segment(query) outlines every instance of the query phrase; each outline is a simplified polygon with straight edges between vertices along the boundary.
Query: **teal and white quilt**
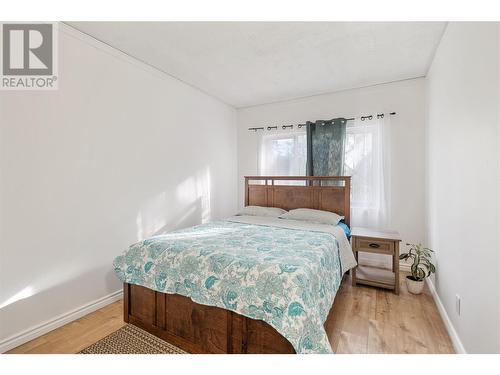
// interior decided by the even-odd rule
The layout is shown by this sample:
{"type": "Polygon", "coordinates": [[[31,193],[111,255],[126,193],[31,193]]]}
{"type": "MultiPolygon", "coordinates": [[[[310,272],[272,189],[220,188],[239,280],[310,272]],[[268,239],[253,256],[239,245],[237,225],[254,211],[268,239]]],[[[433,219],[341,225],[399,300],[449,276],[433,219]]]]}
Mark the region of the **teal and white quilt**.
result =
{"type": "Polygon", "coordinates": [[[335,232],[299,229],[292,226],[288,228],[282,224],[290,220],[268,219],[271,225],[255,224],[243,218],[238,222],[226,220],[213,222],[149,238],[132,245],[125,253],[114,260],[115,272],[121,281],[146,287],[157,291],[187,296],[197,303],[224,308],[248,317],[265,321],[273,327],[293,345],[297,353],[332,353],[331,347],[323,326],[333,302],[344,272],[355,264],[342,265],[338,237],[344,235],[342,231],[335,232]],[[280,224],[273,225],[273,220],[280,224]]]}

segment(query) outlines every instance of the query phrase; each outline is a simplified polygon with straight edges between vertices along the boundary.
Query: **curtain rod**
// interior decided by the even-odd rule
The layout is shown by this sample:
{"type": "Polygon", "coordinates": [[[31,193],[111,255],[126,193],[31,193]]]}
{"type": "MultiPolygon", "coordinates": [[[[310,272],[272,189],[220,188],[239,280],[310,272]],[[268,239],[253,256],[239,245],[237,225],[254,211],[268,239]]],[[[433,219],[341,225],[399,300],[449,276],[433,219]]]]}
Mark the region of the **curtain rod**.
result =
{"type": "MultiPolygon", "coordinates": [[[[364,116],[360,116],[361,121],[370,120],[372,120],[374,115],[368,115],[364,116]]],[[[266,129],[263,127],[250,127],[252,128],[248,128],[248,130],[256,131],[266,129]]],[[[282,129],[293,128],[294,125],[281,125],[282,129]]],[[[267,126],[267,130],[279,129],[278,128],[278,126],[267,126]]],[[[297,128],[301,128],[307,125],[305,124],[296,124],[297,128]]],[[[379,118],[383,118],[384,116],[383,112],[382,114],[377,114],[377,119],[379,118]]],[[[354,116],[353,118],[347,118],[344,120],[348,121],[352,121],[355,120],[354,116]]],[[[333,120],[319,120],[319,122],[326,122],[331,121],[336,119],[331,119],[333,120]]],[[[390,112],[389,115],[396,115],[396,112],[390,112]]]]}

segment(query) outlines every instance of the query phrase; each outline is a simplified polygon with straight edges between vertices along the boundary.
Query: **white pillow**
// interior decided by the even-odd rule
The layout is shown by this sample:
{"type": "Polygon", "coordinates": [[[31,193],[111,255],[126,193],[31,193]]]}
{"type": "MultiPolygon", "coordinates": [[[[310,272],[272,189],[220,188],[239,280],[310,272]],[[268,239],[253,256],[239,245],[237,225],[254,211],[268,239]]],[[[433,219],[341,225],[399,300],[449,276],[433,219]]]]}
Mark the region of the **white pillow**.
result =
{"type": "Polygon", "coordinates": [[[278,217],[282,219],[300,220],[318,223],[336,225],[338,224],[340,220],[344,219],[344,217],[332,212],[325,211],[312,209],[302,208],[297,209],[284,213],[278,217]]]}
{"type": "Polygon", "coordinates": [[[247,206],[238,212],[238,215],[259,216],[272,217],[278,218],[281,215],[287,213],[287,211],[280,208],[274,207],[251,206],[247,206]]]}

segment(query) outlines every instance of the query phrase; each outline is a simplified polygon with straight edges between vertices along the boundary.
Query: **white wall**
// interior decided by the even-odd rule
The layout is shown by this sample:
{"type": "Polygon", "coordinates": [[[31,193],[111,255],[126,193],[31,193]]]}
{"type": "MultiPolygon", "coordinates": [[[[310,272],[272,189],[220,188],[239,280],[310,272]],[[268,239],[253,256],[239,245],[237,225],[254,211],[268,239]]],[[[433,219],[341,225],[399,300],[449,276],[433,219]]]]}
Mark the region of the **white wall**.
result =
{"type": "Polygon", "coordinates": [[[170,229],[192,225],[213,218],[234,214],[236,209],[237,183],[235,110],[189,86],[132,59],[61,24],[59,51],[59,89],[55,91],[0,92],[1,243],[0,270],[0,321],[0,345],[5,339],[119,290],[121,286],[112,269],[112,260],[132,243],[163,228],[170,229]]]}
{"type": "Polygon", "coordinates": [[[499,300],[500,296],[499,218],[499,92],[500,82],[499,71],[499,32],[497,23],[450,23],[447,28],[436,54],[427,78],[427,94],[428,116],[426,137],[427,141],[427,233],[429,246],[436,250],[437,272],[434,283],[440,299],[466,351],[471,353],[500,352],[500,317],[499,300]],[[457,314],[454,301],[457,294],[461,296],[461,315],[457,314]]]}
{"type": "Polygon", "coordinates": [[[424,79],[422,78],[315,96],[301,99],[246,108],[238,110],[238,147],[239,205],[243,206],[244,201],[243,176],[259,174],[258,167],[258,146],[261,132],[247,131],[249,127],[300,123],[309,120],[325,119],[337,117],[349,117],[375,113],[395,111],[397,115],[391,117],[392,142],[391,147],[392,158],[391,167],[392,181],[391,185],[392,201],[392,227],[401,233],[405,242],[420,242],[424,240],[424,126],[425,117],[424,79]]]}
{"type": "MultiPolygon", "coordinates": [[[[497,72],[497,80],[498,84],[497,88],[498,92],[497,99],[497,118],[498,122],[497,141],[498,162],[497,169],[497,173],[498,183],[500,186],[500,72],[497,72]]],[[[500,25],[497,24],[497,60],[500,64],[500,25]]],[[[500,216],[500,189],[497,189],[497,201],[499,216],[500,216]]],[[[500,306],[500,286],[497,289],[497,302],[500,306]]],[[[499,245],[500,243],[500,227],[497,231],[497,239],[499,245]]],[[[500,270],[500,256],[498,256],[497,270],[500,270]]],[[[500,324],[498,324],[497,330],[497,334],[500,339],[500,324]]],[[[500,222],[500,217],[498,219],[500,222]]]]}

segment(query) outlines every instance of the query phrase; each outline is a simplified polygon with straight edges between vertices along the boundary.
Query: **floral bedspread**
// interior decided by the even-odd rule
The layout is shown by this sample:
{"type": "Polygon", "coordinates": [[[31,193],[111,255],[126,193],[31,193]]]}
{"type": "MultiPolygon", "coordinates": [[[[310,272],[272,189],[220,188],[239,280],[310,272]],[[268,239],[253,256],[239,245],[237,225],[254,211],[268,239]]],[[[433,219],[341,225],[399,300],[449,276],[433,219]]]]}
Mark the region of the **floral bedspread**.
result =
{"type": "Polygon", "coordinates": [[[145,239],[131,246],[125,253],[114,260],[115,272],[121,281],[146,287],[161,292],[178,294],[189,297],[195,302],[224,308],[248,317],[265,321],[273,327],[290,342],[298,353],[332,353],[331,347],[323,326],[341,282],[342,276],[338,243],[333,235],[326,233],[223,221],[217,221],[145,239]]]}

